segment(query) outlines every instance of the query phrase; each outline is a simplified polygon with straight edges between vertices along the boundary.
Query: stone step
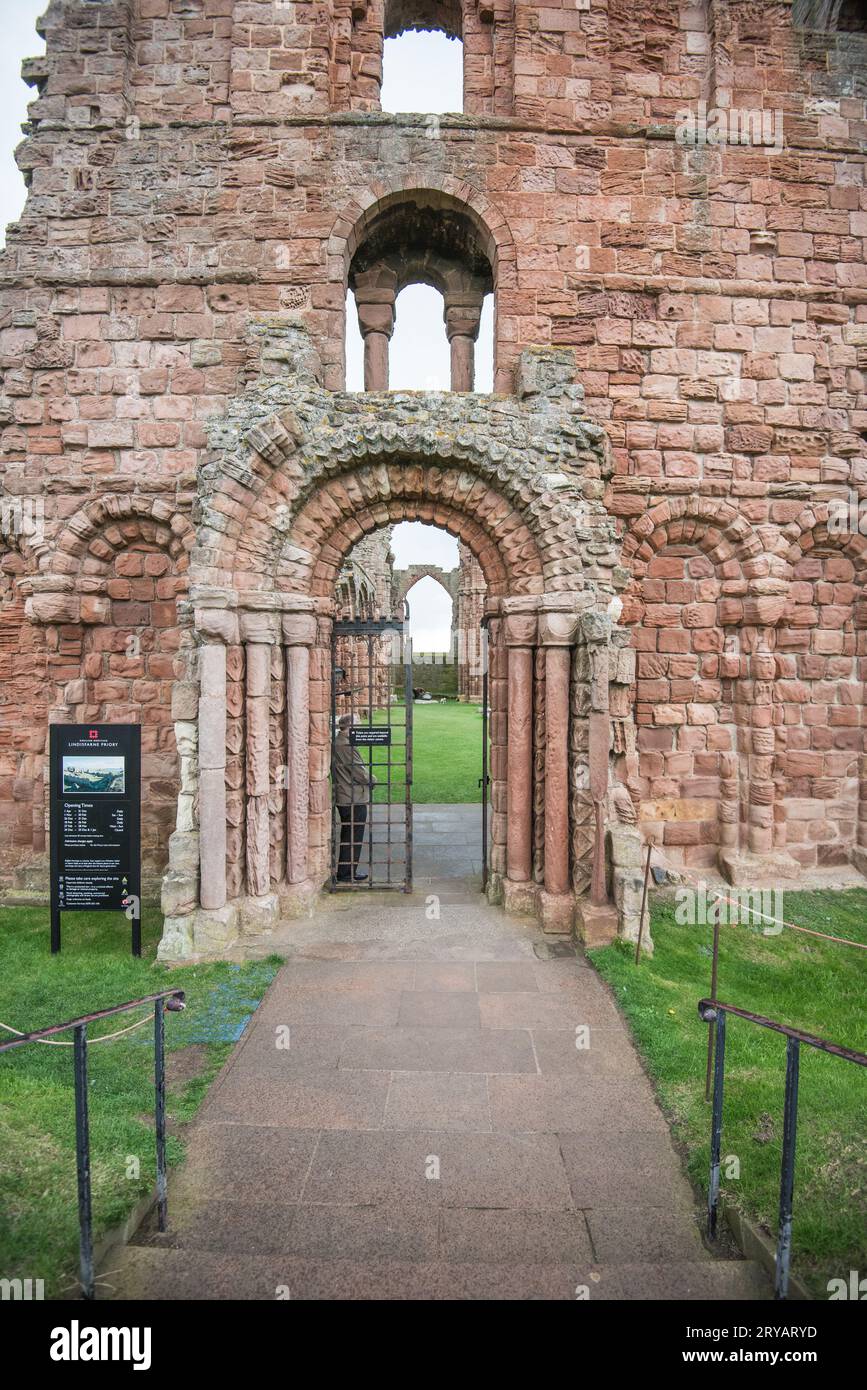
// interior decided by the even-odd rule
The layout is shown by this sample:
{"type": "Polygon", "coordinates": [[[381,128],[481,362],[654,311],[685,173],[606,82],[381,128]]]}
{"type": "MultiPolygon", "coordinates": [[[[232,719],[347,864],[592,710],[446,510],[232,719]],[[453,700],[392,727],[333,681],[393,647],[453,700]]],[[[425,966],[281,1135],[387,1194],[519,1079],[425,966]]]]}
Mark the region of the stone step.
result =
{"type": "MultiPolygon", "coordinates": [[[[455,1207],[392,1201],[355,1205],[248,1202],[208,1199],[187,1189],[173,1201],[170,1231],[157,1233],[152,1213],[122,1258],[121,1288],[131,1287],[130,1297],[161,1297],[149,1292],[160,1266],[159,1256],[171,1256],[166,1268],[177,1269],[182,1288],[187,1286],[187,1258],[202,1262],[201,1293],[179,1293],[180,1297],[230,1296],[207,1293],[208,1287],[222,1288],[224,1263],[237,1260],[239,1277],[252,1280],[257,1291],[283,1266],[301,1274],[317,1298],[352,1296],[327,1291],[367,1267],[383,1282],[380,1297],[390,1297],[396,1271],[415,1288],[417,1278],[430,1279],[436,1292],[415,1297],[447,1297],[449,1270],[461,1297],[521,1297],[510,1271],[519,1271],[528,1284],[527,1299],[575,1297],[575,1283],[586,1283],[590,1298],[770,1298],[769,1282],[757,1263],[729,1258],[730,1246],[715,1255],[701,1242],[697,1219],[684,1211],[636,1209],[627,1224],[610,1218],[627,1214],[606,1209],[535,1210],[455,1207]],[[511,1291],[500,1295],[490,1291],[499,1284],[511,1291]]],[[[250,1297],[274,1297],[259,1291],[250,1297]]]]}
{"type": "Polygon", "coordinates": [[[131,1246],[110,1260],[110,1267],[99,1276],[97,1297],[102,1300],[273,1300],[281,1298],[308,1300],[455,1300],[572,1301],[579,1297],[607,1301],[645,1300],[712,1301],[769,1299],[773,1290],[760,1267],[752,1262],[719,1260],[662,1264],[628,1264],[599,1266],[577,1262],[566,1263],[506,1264],[438,1260],[416,1261],[386,1259],[329,1259],[131,1246]]]}

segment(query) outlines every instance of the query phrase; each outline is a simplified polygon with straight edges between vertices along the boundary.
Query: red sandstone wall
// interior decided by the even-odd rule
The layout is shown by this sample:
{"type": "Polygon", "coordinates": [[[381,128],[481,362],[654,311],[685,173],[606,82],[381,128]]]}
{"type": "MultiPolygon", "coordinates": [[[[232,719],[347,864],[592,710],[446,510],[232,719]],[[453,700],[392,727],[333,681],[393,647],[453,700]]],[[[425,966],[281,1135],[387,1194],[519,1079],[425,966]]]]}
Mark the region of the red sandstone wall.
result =
{"type": "MultiPolygon", "coordinates": [[[[852,837],[865,639],[860,617],[861,565],[824,534],[815,510],[832,493],[866,487],[864,375],[867,351],[864,35],[804,37],[792,32],[790,5],[721,0],[681,8],[662,3],[464,7],[467,105],[476,129],[443,118],[434,140],[423,122],[363,121],[377,100],[382,5],[277,4],[267,0],[52,0],[46,24],[49,55],[26,66],[39,91],[19,158],[31,195],[0,264],[0,463],[4,492],[44,497],[49,539],[99,497],[134,497],[188,520],[209,421],[242,389],[249,366],[243,330],[249,313],[298,313],[316,338],[329,387],[342,386],[347,242],[363,208],[404,185],[437,188],[467,203],[489,231],[497,283],[497,385],[510,391],[519,349],[530,343],[571,343],[590,412],[608,426],[618,473],[608,501],[645,566],[624,617],[639,623],[638,713],[644,799],[676,801],[678,818],[664,830],[672,850],[704,862],[718,832],[703,808],[719,778],[718,742],[750,758],[755,724],[722,686],[719,665],[726,630],[744,625],[746,654],[770,610],[744,607],[748,589],[780,577],[789,527],[802,534],[781,622],[772,621],[779,686],[768,717],[776,736],[774,767],[760,766],[758,798],[783,798],[759,829],[809,862],[834,860],[852,837]],[[669,137],[675,111],[699,99],[786,113],[786,148],[688,151],[669,137]],[[728,528],[721,552],[708,526],[669,515],[698,501],[728,528]],[[696,621],[664,616],[686,602],[696,621]]],[[[110,597],[113,606],[32,628],[15,618],[39,557],[11,550],[3,571],[26,582],[3,606],[5,702],[0,727],[1,871],[28,845],[41,849],[40,769],[45,707],[68,719],[81,709],[137,711],[147,725],[153,782],[162,788],[148,846],[155,865],[166,833],[172,780],[167,709],[171,627],[123,614],[124,603],[168,604],[155,590],[182,573],[126,575],[113,558],[110,582],[154,580],[152,599],[110,597]],[[141,673],[113,671],[112,622],[153,636],[141,673]],[[81,701],[66,693],[80,679],[93,682],[81,701]]],[[[98,527],[69,562],[109,583],[98,527]]]]}

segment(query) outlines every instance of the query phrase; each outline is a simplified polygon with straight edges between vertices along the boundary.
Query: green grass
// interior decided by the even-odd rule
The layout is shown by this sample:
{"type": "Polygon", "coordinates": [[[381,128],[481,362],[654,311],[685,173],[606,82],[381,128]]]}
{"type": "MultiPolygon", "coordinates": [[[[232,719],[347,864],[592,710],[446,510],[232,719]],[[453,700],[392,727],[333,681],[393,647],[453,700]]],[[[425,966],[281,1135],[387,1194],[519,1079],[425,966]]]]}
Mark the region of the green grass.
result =
{"type": "MultiPolygon", "coordinates": [[[[157,912],[143,915],[143,959],[130,956],[128,920],[118,914],[64,913],[62,954],[49,956],[48,913],[44,909],[0,909],[0,1021],[26,1032],[176,985],[187,992],[187,1012],[166,1014],[168,1088],[169,1162],[179,1162],[184,1148],[177,1127],[191,1119],[247,1017],[277,970],[278,958],[239,966],[224,962],[170,969],[154,962],[162,922],[157,912]]],[[[44,1278],[47,1297],[69,1296],[76,1291],[78,1238],[72,1049],[32,1044],[0,1056],[0,1277],[44,1278]]],[[[155,1184],[152,1022],[125,1038],[89,1047],[89,1098],[95,1238],[120,1223],[155,1184]]],[[[148,1012],[141,1010],[90,1025],[89,1040],[124,1027],[148,1012]]]]}
{"type": "MultiPolygon", "coordinates": [[[[657,902],[651,915],[655,956],[634,967],[634,949],[623,943],[589,952],[595,966],[614,988],[679,1140],[685,1146],[691,1178],[706,1190],[709,1159],[710,1108],[703,1099],[708,1028],[698,1019],[696,1002],[710,993],[711,927],[677,926],[672,902],[657,902]]],[[[802,1046],[794,1204],[793,1269],[824,1299],[828,1278],[848,1276],[849,1269],[867,1271],[867,1155],[864,1142],[864,1118],[867,1107],[867,1069],[802,1046]]],[[[867,960],[863,951],[790,932],[768,937],[749,927],[735,926],[721,929],[718,998],[862,1052],[867,1050],[864,1001],[867,960]]],[[[722,1189],[725,1199],[776,1237],[786,1049],[785,1038],[736,1018],[728,1019],[722,1153],[740,1160],[740,1178],[727,1177],[723,1163],[722,1189]]],[[[867,943],[867,892],[859,889],[845,892],[785,893],[784,916],[801,925],[867,943]]]]}
{"type": "MultiPolygon", "coordinates": [[[[477,703],[420,703],[413,704],[413,804],[448,803],[480,803],[481,799],[482,720],[477,703]]],[[[392,706],[390,719],[401,722],[392,732],[394,751],[401,764],[392,767],[392,803],[403,796],[403,706],[392,706]]],[[[376,749],[373,754],[374,770],[381,783],[385,780],[385,769],[376,765],[385,761],[385,749],[376,749]]],[[[374,723],[385,723],[388,716],[385,711],[375,711],[374,723]]],[[[380,785],[375,793],[376,801],[385,801],[387,791],[380,785]]]]}

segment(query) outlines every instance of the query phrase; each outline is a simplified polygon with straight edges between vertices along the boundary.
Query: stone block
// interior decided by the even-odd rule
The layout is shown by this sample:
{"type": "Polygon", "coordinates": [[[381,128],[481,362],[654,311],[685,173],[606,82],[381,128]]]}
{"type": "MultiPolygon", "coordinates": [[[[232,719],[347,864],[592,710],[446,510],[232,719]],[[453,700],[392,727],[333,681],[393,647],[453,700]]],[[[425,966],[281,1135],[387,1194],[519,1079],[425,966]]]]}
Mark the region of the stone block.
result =
{"type": "Polygon", "coordinates": [[[646,852],[640,832],[625,826],[611,827],[607,835],[607,857],[616,868],[643,870],[646,852]]]}
{"type": "Polygon", "coordinates": [[[719,853],[719,871],[731,886],[752,888],[774,884],[779,881],[795,881],[803,879],[803,866],[786,852],[777,851],[757,855],[744,850],[726,850],[719,853]]]}
{"type": "Polygon", "coordinates": [[[169,838],[169,865],[171,869],[179,873],[198,872],[199,860],[199,837],[197,832],[184,832],[174,831],[169,838]]]}
{"type": "Polygon", "coordinates": [[[281,917],[294,920],[312,917],[315,907],[320,895],[320,887],[310,879],[293,884],[281,884],[278,891],[281,917]]]}
{"type": "Polygon", "coordinates": [[[544,891],[538,891],[538,910],[540,923],[544,932],[557,935],[572,935],[575,915],[575,899],[571,893],[561,894],[551,894],[544,891]]]}
{"type": "MultiPolygon", "coordinates": [[[[618,917],[618,931],[621,938],[628,941],[637,942],[641,920],[641,908],[644,891],[644,883],[643,874],[627,868],[619,868],[614,870],[612,878],[612,891],[618,917]]],[[[649,896],[645,907],[642,934],[642,949],[650,956],[653,952],[653,944],[650,937],[649,896]]]]}
{"type": "Polygon", "coordinates": [[[269,893],[260,897],[247,896],[239,901],[238,916],[238,925],[241,936],[257,936],[269,933],[280,920],[281,912],[280,899],[276,893],[269,893]]]}
{"type": "Polygon", "coordinates": [[[198,906],[198,864],[194,870],[186,869],[179,871],[171,870],[163,877],[161,891],[161,910],[166,917],[182,916],[193,911],[198,906]]]}
{"type": "Polygon", "coordinates": [[[616,909],[612,904],[596,905],[591,904],[588,898],[580,898],[576,905],[575,914],[575,933],[579,941],[586,947],[606,946],[616,939],[618,928],[618,917],[616,909]]]}
{"type": "Polygon", "coordinates": [[[200,908],[191,914],[192,924],[192,941],[193,951],[196,956],[218,959],[238,941],[238,906],[234,903],[230,903],[221,908],[208,910],[200,908]]]}
{"type": "Polygon", "coordinates": [[[165,917],[162,935],[158,948],[157,957],[160,962],[175,962],[189,960],[194,954],[193,937],[194,915],[191,914],[177,917],[165,917]]]}
{"type": "Polygon", "coordinates": [[[512,880],[507,877],[503,879],[503,905],[506,911],[516,916],[537,916],[539,888],[537,884],[532,881],[520,881],[512,880]]]}

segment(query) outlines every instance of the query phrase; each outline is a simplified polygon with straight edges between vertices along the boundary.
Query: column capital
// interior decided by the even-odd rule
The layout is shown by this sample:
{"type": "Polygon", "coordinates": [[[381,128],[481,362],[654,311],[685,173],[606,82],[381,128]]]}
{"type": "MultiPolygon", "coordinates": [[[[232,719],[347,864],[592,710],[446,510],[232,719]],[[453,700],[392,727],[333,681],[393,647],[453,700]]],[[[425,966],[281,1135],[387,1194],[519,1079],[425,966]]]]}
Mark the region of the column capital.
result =
{"type": "Polygon", "coordinates": [[[579,623],[579,614],[572,597],[568,594],[558,595],[542,595],[539,613],[539,642],[546,646],[573,646],[577,642],[579,623]]]}
{"type": "Polygon", "coordinates": [[[506,645],[510,647],[534,647],[538,639],[538,622],[536,613],[520,613],[516,614],[507,614],[504,621],[505,639],[506,645]]]}
{"type": "Polygon", "coordinates": [[[508,646],[535,646],[538,639],[538,619],[539,597],[532,595],[504,598],[500,607],[504,618],[505,640],[508,646]]]}
{"type": "Polygon", "coordinates": [[[390,339],[393,333],[395,324],[395,291],[387,288],[357,288],[355,292],[359,329],[364,338],[371,333],[379,333],[390,339]]]}
{"type": "Polygon", "coordinates": [[[282,639],[285,646],[311,646],[316,643],[319,624],[315,614],[289,613],[284,613],[282,617],[282,639]]]}
{"type": "Polygon", "coordinates": [[[196,632],[203,641],[210,644],[233,645],[239,641],[239,625],[237,613],[224,608],[196,607],[194,611],[194,619],[196,632]]]}
{"type": "Polygon", "coordinates": [[[478,339],[482,305],[480,298],[462,295],[446,295],[445,299],[444,320],[449,341],[456,336],[465,336],[474,342],[478,339]]]}
{"type": "Polygon", "coordinates": [[[280,639],[280,619],[278,614],[269,612],[255,611],[244,611],[240,614],[239,625],[240,638],[242,642],[266,645],[275,645],[280,639]]]}

